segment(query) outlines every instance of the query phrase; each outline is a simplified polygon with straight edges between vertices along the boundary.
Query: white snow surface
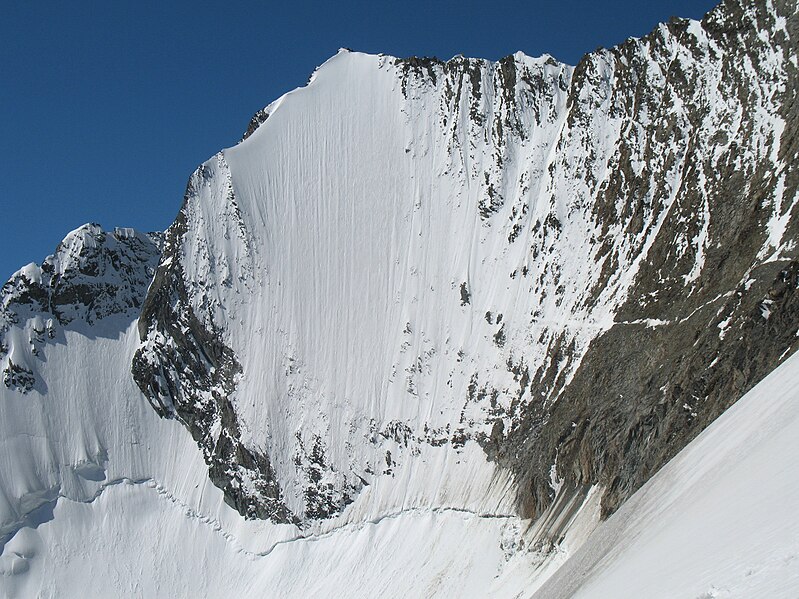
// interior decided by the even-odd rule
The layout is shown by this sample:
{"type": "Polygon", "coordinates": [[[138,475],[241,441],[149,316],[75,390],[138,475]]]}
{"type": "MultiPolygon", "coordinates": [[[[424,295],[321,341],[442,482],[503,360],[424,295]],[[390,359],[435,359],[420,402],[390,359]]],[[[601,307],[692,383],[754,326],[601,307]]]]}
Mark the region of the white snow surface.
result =
{"type": "MultiPolygon", "coordinates": [[[[0,555],[0,592],[7,597],[205,596],[210,597],[405,597],[410,596],[525,597],[544,584],[535,597],[794,598],[799,585],[799,412],[799,355],[794,355],[730,409],[678,455],[610,519],[585,538],[596,522],[577,522],[568,529],[578,531],[574,554],[567,539],[554,556],[542,554],[527,544],[536,537],[518,517],[443,508],[409,508],[339,524],[326,532],[302,534],[267,522],[245,521],[221,500],[221,492],[208,482],[205,466],[187,432],[175,422],[160,420],[125,378],[103,378],[103,373],[120,372],[111,361],[129,358],[137,342],[133,327],[115,339],[98,340],[69,334],[66,346],[50,349],[45,374],[51,376],[65,366],[81,379],[82,394],[15,396],[2,390],[3,475],[13,472],[18,482],[27,477],[30,504],[44,497],[33,481],[44,474],[54,501],[16,529],[0,555]],[[55,454],[61,472],[42,472],[33,443],[46,443],[55,454]],[[54,426],[42,418],[65,419],[54,426]],[[29,454],[30,464],[18,461],[29,454]]],[[[589,511],[598,509],[598,502],[585,501],[589,511]]]]}
{"type": "MultiPolygon", "coordinates": [[[[510,368],[546,369],[553,344],[573,347],[573,361],[557,365],[568,380],[592,339],[610,326],[667,211],[645,216],[641,233],[633,240],[614,224],[609,234],[620,247],[619,263],[594,299],[591,295],[605,263],[592,241],[601,235],[590,206],[596,192],[572,166],[588,150],[611,159],[621,120],[608,117],[610,98],[600,99],[588,137],[567,125],[565,104],[572,68],[547,58],[513,57],[518,73],[542,82],[540,91],[514,88],[515,103],[502,93],[498,66],[486,61],[472,61],[481,79],[479,96],[471,93],[469,78],[436,65],[439,81],[452,76],[451,87],[463,86],[459,95],[449,96],[443,83],[435,87],[412,75],[404,85],[400,67],[392,58],[342,51],[317,69],[308,86],[291,92],[269,108],[269,117],[248,139],[210,159],[193,178],[195,193],[185,204],[187,230],[181,250],[182,269],[192,306],[211,330],[220,330],[244,369],[233,399],[245,445],[261,449],[269,456],[289,510],[304,515],[308,456],[317,445],[326,457],[326,479],[339,499],[360,491],[418,456],[457,465],[452,442],[459,434],[469,447],[477,436],[490,434],[499,414],[507,430],[530,397],[510,368]],[[488,222],[477,210],[492,194],[503,198],[488,222]],[[524,135],[511,134],[513,119],[520,119],[524,135]],[[489,389],[478,399],[473,390],[489,389]]],[[[414,505],[437,504],[438,486],[430,485],[426,467],[412,467],[422,478],[409,484],[414,505]]],[[[446,500],[471,509],[486,496],[479,481],[446,500]]],[[[410,498],[371,493],[374,510],[394,510],[410,498]]],[[[666,174],[675,200],[681,174],[678,169],[666,174]]],[[[608,167],[597,158],[595,179],[608,177],[608,167]]],[[[596,68],[610,77],[609,66],[600,55],[596,68]]]]}
{"type": "MultiPolygon", "coordinates": [[[[691,45],[662,26],[655,39],[634,42],[646,62],[644,77],[672,108],[678,134],[660,147],[632,143],[633,160],[647,165],[651,178],[640,222],[631,230],[624,218],[597,219],[594,210],[618,163],[618,145],[632,134],[608,87],[623,67],[605,50],[586,58],[586,80],[576,98],[583,120],[572,123],[567,98],[574,69],[546,57],[512,56],[515,83],[509,88],[498,63],[460,58],[415,70],[396,59],[342,50],[316,70],[308,85],[283,96],[267,108],[268,118],[245,141],[216,155],[196,172],[184,207],[186,230],[177,255],[191,306],[209,330],[219,331],[243,368],[232,400],[244,445],[268,455],[288,510],[304,520],[308,493],[321,487],[309,474],[313,454],[324,455],[323,481],[331,503],[342,505],[369,486],[370,513],[444,503],[480,512],[493,468],[486,465],[487,477],[451,493],[429,483],[430,465],[447,480],[477,439],[487,439],[498,424],[511,431],[530,401],[549,403],[574,373],[591,341],[611,326],[669,212],[685,195],[684,175],[693,138],[706,141],[709,156],[712,136],[724,119],[740,118],[739,98],[720,88],[721,71],[710,61],[697,60],[691,45]],[[684,98],[669,84],[666,70],[676,60],[699,81],[696,92],[710,108],[696,134],[684,98]],[[519,373],[540,374],[552,368],[561,382],[535,392],[521,383],[519,373]],[[408,476],[402,497],[380,492],[383,477],[408,476]]],[[[756,133],[748,158],[754,163],[776,155],[782,121],[767,85],[757,83],[756,133]]],[[[702,271],[710,224],[707,200],[695,235],[686,236],[679,250],[694,260],[684,282],[696,284],[702,271]]],[[[723,52],[696,21],[687,28],[697,48],[716,59],[723,52]]],[[[513,506],[492,497],[489,511],[512,512],[513,506]]],[[[779,81],[784,69],[775,50],[772,76],[779,81]]],[[[762,250],[769,255],[782,241],[774,237],[762,250]]],[[[154,330],[142,350],[162,340],[154,330]]],[[[649,115],[636,115],[642,136],[649,115]]],[[[624,198],[618,198],[615,215],[625,214],[624,198]]],[[[746,72],[747,80],[759,82],[758,73],[746,72]]]]}
{"type": "MultiPolygon", "coordinates": [[[[722,122],[741,120],[739,98],[722,88],[716,63],[696,59],[694,45],[708,57],[724,53],[697,21],[689,23],[690,44],[661,25],[655,38],[633,42],[647,63],[642,76],[672,109],[677,135],[659,147],[632,143],[633,162],[647,165],[651,176],[640,222],[633,231],[622,217],[599,223],[593,210],[618,165],[619,143],[644,132],[648,114],[637,115],[633,134],[607,86],[624,68],[610,52],[600,51],[586,58],[586,78],[576,99],[586,122],[572,123],[567,98],[574,70],[547,57],[512,56],[516,80],[509,90],[497,63],[459,58],[406,73],[397,59],[342,50],[315,71],[308,85],[283,96],[267,108],[268,118],[243,142],[218,154],[196,171],[184,209],[187,230],[178,256],[190,303],[209,330],[219,330],[244,370],[232,399],[245,445],[268,455],[287,508],[303,519],[308,490],[320,487],[308,475],[312,454],[318,449],[325,459],[324,481],[332,502],[342,504],[369,486],[370,513],[443,503],[480,511],[488,488],[479,480],[453,494],[429,484],[430,464],[447,480],[463,453],[480,438],[487,439],[498,422],[511,431],[528,402],[555,402],[558,384],[535,393],[520,383],[519,373],[557,372],[562,385],[571,379],[591,341],[611,326],[670,210],[683,199],[692,139],[704,145],[696,151],[720,160],[721,150],[710,141],[722,122]],[[698,82],[697,91],[708,110],[697,133],[685,106],[697,98],[683,98],[668,82],[667,69],[676,60],[698,82]],[[398,497],[378,491],[383,477],[407,476],[408,493],[398,497]],[[555,345],[568,350],[569,358],[552,365],[555,345]]],[[[747,146],[751,163],[777,157],[782,122],[772,90],[749,65],[742,66],[758,100],[755,139],[747,146]]],[[[684,282],[697,283],[703,267],[710,226],[707,200],[695,235],[686,235],[679,250],[694,260],[684,282]]],[[[776,224],[762,255],[777,257],[783,244],[776,224]]],[[[781,81],[785,68],[775,50],[769,76],[781,81]]],[[[493,497],[491,511],[513,510],[493,497]]],[[[785,207],[775,199],[773,213],[781,218],[785,207]]],[[[142,349],[160,340],[156,331],[142,349]]],[[[615,214],[626,212],[620,197],[615,214]]]]}

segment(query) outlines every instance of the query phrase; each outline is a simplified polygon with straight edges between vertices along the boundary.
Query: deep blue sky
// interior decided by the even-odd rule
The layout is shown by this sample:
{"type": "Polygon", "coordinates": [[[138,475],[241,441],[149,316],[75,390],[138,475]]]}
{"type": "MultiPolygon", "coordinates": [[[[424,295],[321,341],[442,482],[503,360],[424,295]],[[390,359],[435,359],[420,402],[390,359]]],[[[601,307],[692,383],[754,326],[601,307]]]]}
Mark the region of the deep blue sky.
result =
{"type": "Polygon", "coordinates": [[[490,1],[315,2],[97,1],[5,2],[0,21],[0,280],[4,281],[20,266],[46,257],[69,230],[89,221],[148,230],[165,229],[177,213],[188,176],[201,162],[239,139],[253,113],[283,93],[304,83],[313,69],[342,47],[375,53],[448,57],[458,54],[495,59],[519,50],[534,56],[546,52],[574,65],[585,52],[644,34],[672,15],[699,18],[717,2],[713,0],[602,0],[490,1]]]}

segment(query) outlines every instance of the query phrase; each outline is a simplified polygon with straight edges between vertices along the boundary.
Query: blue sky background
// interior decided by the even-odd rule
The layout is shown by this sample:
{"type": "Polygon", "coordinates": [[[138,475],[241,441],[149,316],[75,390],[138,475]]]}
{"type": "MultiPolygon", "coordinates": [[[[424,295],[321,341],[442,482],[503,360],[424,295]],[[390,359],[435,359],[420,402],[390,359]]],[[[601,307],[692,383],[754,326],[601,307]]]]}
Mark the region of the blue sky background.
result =
{"type": "Polygon", "coordinates": [[[574,65],[585,52],[645,34],[672,15],[699,18],[717,2],[710,0],[603,0],[493,1],[313,2],[187,2],[115,1],[35,2],[4,2],[0,28],[0,282],[25,263],[42,260],[69,231],[91,220],[107,227],[130,226],[143,230],[162,230],[170,224],[179,209],[187,179],[195,167],[222,148],[237,143],[252,114],[283,93],[304,84],[313,69],[342,47],[374,53],[451,57],[457,54],[496,59],[519,50],[531,55],[549,54],[574,65]]]}

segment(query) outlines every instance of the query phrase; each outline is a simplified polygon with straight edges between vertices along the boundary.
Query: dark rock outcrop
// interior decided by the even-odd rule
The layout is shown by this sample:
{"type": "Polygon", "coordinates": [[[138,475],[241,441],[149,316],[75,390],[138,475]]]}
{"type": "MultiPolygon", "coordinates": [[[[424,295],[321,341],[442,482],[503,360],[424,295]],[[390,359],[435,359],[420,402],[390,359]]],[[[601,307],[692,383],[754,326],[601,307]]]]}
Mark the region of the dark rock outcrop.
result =
{"type": "Polygon", "coordinates": [[[175,418],[187,427],[203,452],[212,481],[224,492],[226,501],[246,517],[268,519],[281,523],[296,521],[284,504],[268,456],[242,444],[237,415],[230,398],[242,369],[232,350],[223,342],[221,330],[197,317],[188,296],[182,264],[181,247],[187,231],[187,211],[189,203],[196,200],[197,189],[210,174],[201,169],[189,182],[183,206],[175,221],[166,232],[162,260],[143,306],[139,322],[139,330],[143,345],[135,354],[132,366],[134,380],[161,417],[175,418]]]}

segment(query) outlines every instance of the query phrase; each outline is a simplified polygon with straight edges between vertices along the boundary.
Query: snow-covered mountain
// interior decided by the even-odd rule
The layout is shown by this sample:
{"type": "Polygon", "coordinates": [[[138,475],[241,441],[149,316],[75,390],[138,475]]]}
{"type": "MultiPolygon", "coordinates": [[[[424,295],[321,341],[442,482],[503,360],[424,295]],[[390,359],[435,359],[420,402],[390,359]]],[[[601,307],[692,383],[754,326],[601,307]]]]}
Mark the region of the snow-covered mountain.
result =
{"type": "MultiPolygon", "coordinates": [[[[799,22],[796,0],[728,0],[700,21],[674,20],[643,38],[588,55],[575,67],[518,53],[501,60],[396,58],[341,51],[316,70],[308,84],[258,111],[240,144],[216,154],[191,176],[179,215],[164,236],[88,225],[71,233],[43,264],[24,267],[4,286],[0,316],[0,490],[1,580],[9,596],[167,596],[507,595],[588,593],[624,596],[624,570],[636,538],[650,539],[642,571],[659,559],[657,522],[671,522],[676,535],[704,514],[684,507],[704,493],[713,499],[752,469],[727,469],[727,478],[697,483],[715,454],[721,466],[742,453],[743,442],[720,442],[724,436],[790,435],[774,419],[795,418],[791,406],[795,358],[754,389],[747,404],[693,438],[795,351],[799,332],[796,99],[799,22]],[[762,408],[772,392],[781,397],[778,411],[762,408]]],[[[780,440],[752,451],[758,464],[772,462],[785,474],[784,501],[795,503],[797,475],[780,440]]],[[[787,561],[774,567],[782,589],[795,589],[790,543],[779,537],[787,561]]],[[[719,512],[722,524],[744,516],[749,502],[719,512]]],[[[720,558],[708,566],[714,573],[741,564],[720,558]]],[[[768,540],[754,527],[746,532],[750,544],[768,540]]],[[[766,508],[777,510],[781,495],[774,491],[766,508]]],[[[728,588],[751,590],[720,574],[728,588]]]]}

